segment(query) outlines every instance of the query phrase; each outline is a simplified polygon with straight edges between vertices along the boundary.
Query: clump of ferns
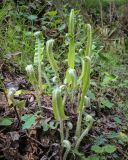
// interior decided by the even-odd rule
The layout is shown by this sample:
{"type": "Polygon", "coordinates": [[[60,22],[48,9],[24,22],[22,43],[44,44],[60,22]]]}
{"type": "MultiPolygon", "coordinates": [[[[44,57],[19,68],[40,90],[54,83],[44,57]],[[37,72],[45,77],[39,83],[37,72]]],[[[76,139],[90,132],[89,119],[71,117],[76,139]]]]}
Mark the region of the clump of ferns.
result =
{"type": "Polygon", "coordinates": [[[37,52],[35,53],[34,64],[36,64],[38,68],[38,78],[36,78],[36,75],[32,65],[27,66],[26,68],[30,81],[34,87],[35,91],[36,91],[37,95],[36,95],[39,107],[41,108],[41,102],[40,102],[42,90],[42,76],[45,79],[49,86],[49,87],[53,87],[52,96],[52,105],[54,117],[57,122],[59,122],[59,127],[61,143],[61,153],[63,156],[63,160],[66,160],[70,151],[72,147],[76,149],[78,149],[80,144],[83,139],[88,133],[92,126],[94,121],[91,115],[87,115],[86,118],[87,125],[86,129],[81,130],[82,116],[84,111],[85,113],[85,107],[87,107],[89,103],[89,99],[86,95],[89,87],[90,81],[90,72],[91,60],[92,38],[92,32],[90,24],[84,25],[84,29],[86,34],[85,37],[87,37],[86,44],[83,50],[81,57],[81,62],[82,66],[81,73],[80,75],[77,75],[75,67],[75,57],[76,59],[75,50],[75,46],[76,44],[74,35],[74,27],[75,29],[74,20],[74,10],[71,10],[71,12],[69,18],[68,34],[69,38],[69,48],[67,61],[68,63],[67,71],[66,71],[64,80],[62,81],[60,77],[60,70],[58,66],[58,64],[54,57],[53,48],[54,41],[55,40],[51,39],[46,42],[46,48],[44,52],[44,41],[42,44],[39,37],[40,37],[40,33],[39,32],[35,33],[37,46],[36,47],[37,52]],[[77,120],[75,136],[75,142],[73,145],[69,140],[69,131],[73,129],[73,125],[70,121],[69,116],[68,118],[65,114],[65,107],[67,99],[71,101],[71,103],[77,102],[77,120]],[[51,67],[55,74],[53,78],[53,86],[51,82],[47,76],[43,67],[42,66],[43,56],[46,52],[47,61],[50,63],[51,67]],[[77,97],[75,97],[77,91],[79,91],[79,93],[77,97]],[[66,125],[65,120],[69,121],[68,122],[66,127],[66,125]],[[65,152],[64,153],[64,148],[66,148],[65,152]]]}
{"type": "Polygon", "coordinates": [[[88,133],[91,128],[93,123],[93,119],[91,115],[87,115],[86,117],[87,127],[82,132],[81,130],[82,116],[86,106],[89,104],[89,99],[86,95],[89,87],[90,81],[90,71],[91,59],[92,39],[92,33],[91,26],[88,24],[84,26],[87,34],[87,37],[86,48],[82,57],[81,56],[82,68],[81,74],[78,78],[77,76],[75,66],[75,49],[74,30],[74,10],[72,10],[70,14],[69,21],[69,29],[68,33],[70,37],[69,45],[68,60],[68,68],[66,72],[65,80],[64,81],[64,85],[61,85],[61,86],[54,89],[53,94],[52,101],[53,99],[53,109],[55,118],[60,122],[60,127],[61,143],[62,147],[66,147],[66,151],[65,151],[63,159],[67,159],[68,154],[71,148],[71,144],[68,139],[64,139],[64,128],[63,121],[67,118],[65,115],[64,110],[64,106],[68,95],[68,97],[70,97],[71,102],[75,101],[76,98],[78,98],[78,102],[77,113],[78,115],[76,127],[76,131],[75,135],[76,141],[75,146],[74,144],[75,149],[78,149],[80,144],[83,139],[88,133]],[[81,88],[81,90],[78,97],[75,97],[75,91],[80,89],[78,88],[81,88]],[[62,101],[62,91],[61,91],[65,86],[66,90],[62,101]]]}

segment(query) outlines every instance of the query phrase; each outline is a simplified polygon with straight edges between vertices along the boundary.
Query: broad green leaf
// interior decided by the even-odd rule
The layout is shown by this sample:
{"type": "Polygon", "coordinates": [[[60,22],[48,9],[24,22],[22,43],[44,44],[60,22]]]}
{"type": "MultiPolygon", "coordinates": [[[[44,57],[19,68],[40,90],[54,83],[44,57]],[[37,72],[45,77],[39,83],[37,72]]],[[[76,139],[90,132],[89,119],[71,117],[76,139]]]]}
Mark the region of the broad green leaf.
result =
{"type": "Polygon", "coordinates": [[[10,118],[0,118],[0,126],[10,126],[12,123],[12,119],[10,118]]]}
{"type": "Polygon", "coordinates": [[[93,145],[91,148],[91,150],[95,152],[96,153],[104,153],[104,151],[103,147],[101,147],[97,145],[93,145]]]}
{"type": "Polygon", "coordinates": [[[75,49],[74,34],[74,11],[72,8],[69,18],[69,24],[68,28],[69,40],[69,45],[68,60],[68,67],[74,69],[75,55],[75,49]]]}
{"type": "Polygon", "coordinates": [[[37,115],[36,114],[32,115],[34,114],[26,114],[20,118],[22,119],[20,120],[24,121],[24,124],[22,125],[22,129],[30,129],[31,128],[33,124],[35,124],[37,117],[37,115]]]}
{"type": "Polygon", "coordinates": [[[107,99],[103,99],[102,97],[101,101],[101,105],[102,103],[103,107],[112,108],[113,107],[113,103],[112,103],[107,99]]]}
{"type": "Polygon", "coordinates": [[[108,153],[112,153],[116,151],[116,146],[112,145],[107,145],[103,147],[104,151],[108,153]]]}
{"type": "Polygon", "coordinates": [[[52,103],[54,116],[56,120],[61,121],[67,118],[65,117],[67,116],[65,116],[63,103],[61,93],[61,89],[58,87],[57,87],[53,90],[52,97],[52,103]]]}
{"type": "Polygon", "coordinates": [[[48,15],[52,17],[57,15],[57,11],[56,10],[54,11],[50,11],[45,14],[48,15]]]}
{"type": "Polygon", "coordinates": [[[46,51],[48,60],[52,68],[55,72],[57,74],[59,73],[57,73],[59,69],[56,61],[54,58],[53,51],[53,45],[54,41],[55,40],[51,39],[47,41],[46,44],[46,51]]]}

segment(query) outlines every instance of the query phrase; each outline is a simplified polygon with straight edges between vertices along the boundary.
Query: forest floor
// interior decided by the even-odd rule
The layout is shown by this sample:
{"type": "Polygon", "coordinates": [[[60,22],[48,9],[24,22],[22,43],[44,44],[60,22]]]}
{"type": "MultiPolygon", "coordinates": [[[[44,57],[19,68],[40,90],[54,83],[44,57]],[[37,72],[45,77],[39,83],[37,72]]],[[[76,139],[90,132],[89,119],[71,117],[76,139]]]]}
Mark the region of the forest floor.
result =
{"type": "MultiPolygon", "coordinates": [[[[1,100],[0,103],[0,117],[9,117],[5,121],[3,120],[4,125],[0,127],[0,159],[17,160],[34,160],[38,159],[43,160],[48,159],[55,160],[60,159],[60,140],[59,131],[54,128],[50,128],[45,124],[42,123],[41,115],[37,116],[34,120],[34,125],[30,128],[32,129],[22,130],[23,121],[19,120],[16,113],[15,108],[11,107],[6,97],[5,91],[1,90],[0,95],[1,100]],[[9,125],[10,119],[13,123],[9,125]]],[[[95,121],[93,126],[87,137],[85,137],[80,146],[79,152],[72,150],[75,156],[71,159],[84,159],[83,156],[89,157],[95,157],[96,155],[91,149],[92,144],[99,145],[112,144],[116,146],[116,152],[113,154],[107,154],[103,153],[101,156],[103,160],[104,158],[111,159],[117,159],[126,160],[128,157],[128,139],[127,135],[128,131],[128,120],[125,113],[122,112],[120,108],[109,109],[103,108],[99,110],[95,107],[87,108],[86,112],[93,114],[95,118],[95,121]]],[[[12,87],[17,87],[18,91],[22,90],[22,95],[20,92],[15,95],[15,100],[20,102],[24,102],[25,106],[26,107],[18,109],[19,116],[24,115],[29,115],[30,121],[33,121],[32,115],[38,111],[36,102],[35,101],[35,94],[32,90],[31,86],[27,81],[25,76],[21,73],[17,66],[5,61],[1,61],[0,66],[1,73],[3,77],[4,86],[7,88],[12,87]]],[[[43,112],[42,116],[45,117],[46,122],[52,122],[53,118],[51,103],[51,97],[43,94],[41,99],[43,112]]],[[[76,115],[74,107],[66,108],[66,113],[71,117],[73,125],[76,120],[76,115]]],[[[110,89],[105,93],[110,99],[123,98],[121,97],[116,97],[114,91],[110,89]]],[[[70,132],[69,140],[73,141],[73,136],[75,132],[75,127],[70,132]]],[[[97,152],[97,158],[99,157],[101,151],[97,152]]],[[[92,106],[96,105],[94,101],[92,106]]],[[[85,125],[83,122],[83,127],[85,125]]],[[[125,92],[127,93],[127,89],[125,92]]],[[[69,157],[70,160],[70,154],[69,157]]]]}
{"type": "MultiPolygon", "coordinates": [[[[57,59],[62,71],[61,76],[63,80],[67,55],[66,56],[68,43],[67,32],[68,32],[67,19],[70,7],[66,10],[66,4],[63,13],[56,9],[56,6],[50,3],[34,1],[34,3],[27,4],[27,3],[19,1],[19,6],[11,3],[6,4],[1,7],[0,14],[0,66],[0,160],[62,160],[59,125],[55,120],[53,113],[51,92],[49,95],[49,91],[41,94],[41,112],[39,110],[36,98],[36,93],[31,85],[25,72],[25,68],[28,64],[32,64],[34,55],[35,39],[32,33],[40,30],[44,35],[44,41],[52,38],[55,39],[55,59],[57,59]],[[15,88],[16,92],[14,96],[15,105],[8,96],[8,92],[10,88],[15,88]]],[[[120,19],[110,25],[106,23],[106,18],[103,26],[101,27],[99,15],[94,12],[97,19],[92,22],[93,34],[92,55],[91,78],[90,87],[88,93],[88,97],[90,97],[90,105],[86,108],[82,118],[82,129],[85,129],[86,125],[86,114],[90,114],[94,118],[94,122],[92,128],[82,141],[78,150],[74,150],[75,138],[75,133],[77,118],[77,109],[78,99],[74,104],[70,104],[68,97],[65,106],[65,114],[69,117],[64,122],[64,133],[67,134],[68,140],[73,144],[69,154],[67,160],[128,160],[128,79],[127,81],[128,56],[127,39],[127,35],[122,34],[123,30],[118,24],[120,23],[120,19]],[[69,121],[73,124],[73,128],[67,131],[67,125],[69,121]]],[[[79,69],[80,65],[80,58],[78,54],[85,41],[83,37],[83,33],[80,29],[83,24],[81,16],[76,13],[80,13],[78,9],[75,11],[77,23],[75,36],[76,40],[76,51],[77,56],[76,65],[79,69]]],[[[46,64],[45,71],[48,75],[50,80],[53,75],[54,74],[47,60],[43,63],[46,64]]],[[[46,81],[43,86],[45,91],[47,86],[46,81]]]]}

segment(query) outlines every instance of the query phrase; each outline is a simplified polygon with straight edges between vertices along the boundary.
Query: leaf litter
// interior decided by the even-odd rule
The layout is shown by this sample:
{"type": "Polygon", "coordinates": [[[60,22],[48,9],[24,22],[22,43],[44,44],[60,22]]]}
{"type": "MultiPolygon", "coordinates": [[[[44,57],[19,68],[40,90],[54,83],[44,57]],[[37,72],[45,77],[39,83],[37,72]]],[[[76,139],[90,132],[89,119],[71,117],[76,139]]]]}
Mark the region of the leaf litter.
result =
{"type": "MultiPolygon", "coordinates": [[[[14,109],[10,106],[9,106],[3,89],[1,86],[0,93],[0,117],[3,118],[4,123],[8,125],[4,126],[3,125],[0,118],[0,158],[4,158],[8,160],[39,160],[37,159],[43,160],[48,159],[55,160],[60,159],[60,144],[59,146],[60,141],[59,130],[50,128],[49,122],[54,122],[51,105],[51,97],[46,95],[42,95],[41,101],[45,115],[38,114],[37,109],[37,105],[35,99],[35,94],[30,85],[26,80],[23,74],[16,68],[12,64],[8,64],[4,61],[0,66],[0,71],[3,78],[2,82],[6,90],[10,87],[16,87],[19,92],[15,96],[16,101],[24,101],[24,107],[19,107],[18,111],[20,114],[22,122],[22,127],[17,125],[18,122],[15,113],[14,109]],[[45,117],[46,122],[42,122],[42,117],[45,117]],[[28,122],[25,120],[28,119],[28,122]],[[44,123],[44,127],[42,124],[44,123]]],[[[101,114],[97,115],[93,107],[91,111],[96,116],[94,125],[91,130],[88,136],[81,142],[80,150],[87,156],[93,155],[95,153],[91,149],[91,145],[95,145],[97,137],[101,137],[99,145],[108,144],[113,144],[117,146],[117,151],[116,153],[118,157],[122,157],[127,158],[127,149],[128,141],[121,141],[121,134],[127,136],[128,131],[127,128],[127,124],[126,119],[123,114],[116,110],[111,110],[107,109],[108,111],[107,113],[105,108],[102,113],[100,110],[101,114]],[[116,136],[113,138],[109,138],[112,133],[115,133],[116,136]],[[115,119],[115,115],[120,118],[115,119]],[[102,138],[104,139],[102,142],[102,138]]],[[[74,109],[76,104],[75,103],[71,111],[67,102],[66,108],[66,112],[69,116],[74,117],[72,123],[76,122],[76,117],[74,109]]],[[[74,134],[74,128],[70,133],[70,135],[74,134]]],[[[113,159],[109,154],[108,159],[113,159]]],[[[90,110],[88,107],[87,111],[89,114],[90,110]]],[[[112,91],[111,96],[114,96],[112,91]]],[[[111,92],[109,89],[109,94],[111,92]]],[[[83,122],[83,127],[85,125],[83,122]]]]}

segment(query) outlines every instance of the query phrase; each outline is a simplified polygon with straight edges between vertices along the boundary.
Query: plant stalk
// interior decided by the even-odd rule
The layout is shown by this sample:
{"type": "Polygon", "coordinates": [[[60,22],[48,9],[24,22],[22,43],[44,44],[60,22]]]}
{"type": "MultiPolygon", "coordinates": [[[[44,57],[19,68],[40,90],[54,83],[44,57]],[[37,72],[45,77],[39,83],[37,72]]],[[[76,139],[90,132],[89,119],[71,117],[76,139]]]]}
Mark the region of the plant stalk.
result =
{"type": "Polygon", "coordinates": [[[21,121],[19,114],[15,105],[13,107],[17,118],[19,122],[19,125],[22,126],[21,121]]]}
{"type": "Polygon", "coordinates": [[[78,114],[77,124],[76,127],[76,131],[75,135],[78,139],[80,137],[81,131],[81,126],[82,116],[82,112],[81,110],[78,114]]]}
{"type": "Polygon", "coordinates": [[[92,126],[93,122],[91,122],[87,128],[86,128],[78,139],[76,144],[75,149],[78,149],[80,144],[83,139],[88,133],[92,126]]]}
{"type": "MultiPolygon", "coordinates": [[[[61,157],[63,154],[63,148],[64,134],[64,127],[63,129],[64,125],[62,120],[60,120],[60,131],[61,145],[60,151],[61,157]]],[[[62,157],[60,158],[63,159],[62,157]]]]}
{"type": "Polygon", "coordinates": [[[61,142],[61,146],[63,146],[64,134],[64,125],[62,120],[60,120],[60,132],[61,142]]]}
{"type": "Polygon", "coordinates": [[[70,150],[71,149],[67,148],[64,154],[63,159],[63,160],[67,160],[67,157],[70,150]]]}

